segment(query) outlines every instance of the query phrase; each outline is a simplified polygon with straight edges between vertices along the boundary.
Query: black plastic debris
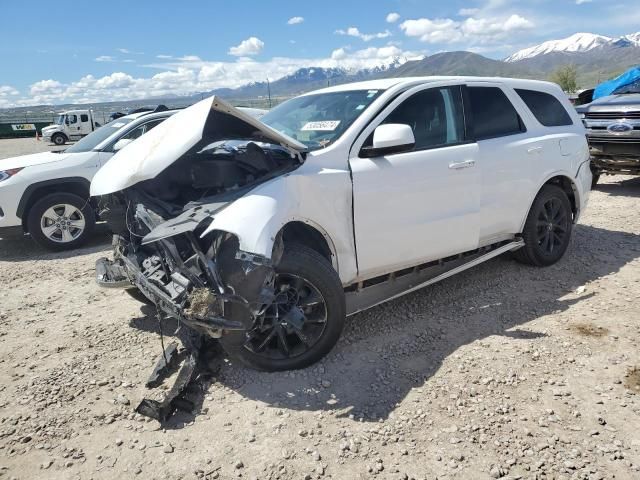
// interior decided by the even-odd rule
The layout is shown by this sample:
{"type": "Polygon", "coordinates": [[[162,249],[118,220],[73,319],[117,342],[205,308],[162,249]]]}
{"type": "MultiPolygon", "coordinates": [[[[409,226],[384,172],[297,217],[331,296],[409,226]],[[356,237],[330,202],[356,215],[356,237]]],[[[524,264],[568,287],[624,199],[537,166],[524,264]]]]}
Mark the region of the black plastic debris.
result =
{"type": "MultiPolygon", "coordinates": [[[[174,384],[161,402],[146,398],[142,400],[136,409],[136,413],[155,419],[164,424],[177,409],[188,411],[193,410],[193,404],[184,398],[183,395],[194,376],[198,363],[198,350],[191,350],[186,358],[179,371],[174,384]]],[[[147,387],[151,380],[156,386],[161,385],[160,374],[165,375],[169,370],[166,365],[163,365],[161,371],[156,372],[157,364],[152,375],[147,382],[147,387]],[[154,376],[158,377],[153,381],[154,376]]],[[[158,363],[165,361],[164,353],[158,363]]],[[[167,348],[171,348],[172,344],[167,348]]]]}

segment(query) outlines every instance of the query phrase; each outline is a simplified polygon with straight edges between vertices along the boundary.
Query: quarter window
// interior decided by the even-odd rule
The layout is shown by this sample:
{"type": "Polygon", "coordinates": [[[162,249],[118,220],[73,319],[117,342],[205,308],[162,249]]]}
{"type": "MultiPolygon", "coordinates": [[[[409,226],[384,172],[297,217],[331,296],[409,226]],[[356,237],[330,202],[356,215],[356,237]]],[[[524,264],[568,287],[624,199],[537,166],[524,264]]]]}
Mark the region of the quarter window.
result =
{"type": "MultiPolygon", "coordinates": [[[[459,87],[445,87],[425,90],[417,93],[405,100],[391,113],[387,117],[381,124],[405,124],[411,126],[415,139],[415,150],[419,150],[460,143],[464,141],[464,121],[461,91],[459,87]]],[[[372,145],[372,134],[365,144],[372,145]]]]}
{"type": "Polygon", "coordinates": [[[572,125],[573,123],[569,115],[566,110],[558,99],[552,95],[547,93],[533,90],[519,89],[515,90],[541,124],[548,127],[563,126],[572,125]]]}
{"type": "Polygon", "coordinates": [[[496,87],[468,87],[470,106],[473,117],[473,132],[476,140],[481,140],[511,135],[521,133],[527,131],[515,108],[501,89],[496,87]]]}

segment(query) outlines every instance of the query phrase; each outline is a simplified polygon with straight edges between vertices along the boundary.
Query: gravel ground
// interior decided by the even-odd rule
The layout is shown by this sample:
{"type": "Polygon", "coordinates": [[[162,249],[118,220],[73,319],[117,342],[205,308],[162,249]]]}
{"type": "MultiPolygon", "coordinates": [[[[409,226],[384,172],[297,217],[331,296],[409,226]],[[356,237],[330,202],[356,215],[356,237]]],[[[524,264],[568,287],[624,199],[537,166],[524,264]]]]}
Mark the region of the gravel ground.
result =
{"type": "Polygon", "coordinates": [[[5,158],[22,155],[53,150],[63,150],[67,146],[74,143],[73,141],[65,146],[57,146],[51,142],[47,142],[33,138],[25,138],[23,139],[0,139],[0,160],[5,158]]]}
{"type": "Polygon", "coordinates": [[[220,357],[216,378],[202,380],[191,396],[197,406],[191,414],[178,413],[165,428],[132,412],[136,403],[147,394],[143,385],[160,350],[157,323],[147,310],[122,291],[99,289],[93,281],[95,259],[109,253],[108,236],[99,234],[91,245],[75,253],[54,254],[41,251],[28,239],[0,239],[0,455],[0,478],[111,478],[413,479],[568,479],[640,479],[640,379],[640,304],[640,178],[607,177],[592,195],[588,210],[575,229],[573,242],[563,262],[546,269],[527,268],[503,256],[436,285],[350,318],[338,347],[321,363],[302,371],[272,374],[249,371],[220,357]]]}

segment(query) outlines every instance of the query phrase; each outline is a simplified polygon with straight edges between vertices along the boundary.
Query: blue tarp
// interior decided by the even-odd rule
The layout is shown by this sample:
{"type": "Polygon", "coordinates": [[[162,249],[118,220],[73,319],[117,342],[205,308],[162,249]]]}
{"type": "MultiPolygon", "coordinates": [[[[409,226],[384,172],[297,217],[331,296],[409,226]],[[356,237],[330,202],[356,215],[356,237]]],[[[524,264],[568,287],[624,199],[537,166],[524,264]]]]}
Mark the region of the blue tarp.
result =
{"type": "Polygon", "coordinates": [[[640,80],[640,67],[633,67],[614,79],[600,84],[594,89],[593,100],[610,95],[618,88],[628,85],[640,80]]]}

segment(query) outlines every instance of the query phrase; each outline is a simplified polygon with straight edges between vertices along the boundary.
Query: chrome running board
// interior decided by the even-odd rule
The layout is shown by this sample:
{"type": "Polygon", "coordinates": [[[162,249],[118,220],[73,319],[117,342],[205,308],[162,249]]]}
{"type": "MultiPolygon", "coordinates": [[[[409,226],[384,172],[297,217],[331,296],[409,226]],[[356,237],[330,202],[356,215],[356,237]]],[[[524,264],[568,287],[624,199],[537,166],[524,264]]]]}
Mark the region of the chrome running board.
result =
{"type": "Polygon", "coordinates": [[[502,242],[461,254],[396,272],[359,283],[347,288],[345,292],[347,315],[352,315],[394,299],[440,281],[498,256],[506,252],[516,250],[524,245],[524,241],[520,239],[502,242]]]}

